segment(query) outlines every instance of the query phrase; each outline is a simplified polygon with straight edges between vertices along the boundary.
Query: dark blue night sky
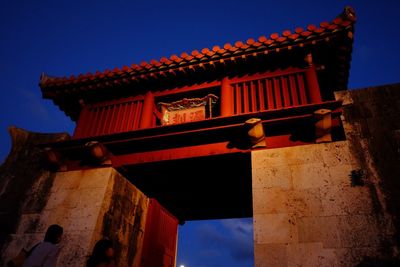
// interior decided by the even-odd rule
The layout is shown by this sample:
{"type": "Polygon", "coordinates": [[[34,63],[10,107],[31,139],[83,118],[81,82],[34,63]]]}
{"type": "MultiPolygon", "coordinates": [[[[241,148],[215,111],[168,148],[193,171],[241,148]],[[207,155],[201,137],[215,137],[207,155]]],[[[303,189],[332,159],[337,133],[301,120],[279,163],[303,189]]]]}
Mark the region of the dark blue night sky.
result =
{"type": "MultiPolygon", "coordinates": [[[[11,125],[39,132],[72,132],[75,124],[48,100],[43,100],[38,85],[41,72],[54,76],[67,76],[124,66],[194,50],[241,41],[285,30],[333,20],[348,4],[355,9],[357,17],[354,48],[349,81],[350,89],[400,82],[400,36],[398,32],[400,8],[400,0],[374,1],[370,0],[300,1],[281,0],[277,1],[209,1],[174,1],[74,0],[64,1],[0,0],[0,88],[2,92],[0,110],[0,162],[4,160],[10,149],[10,141],[6,127],[11,125]]],[[[237,267],[252,266],[252,219],[239,220],[188,222],[180,228],[180,242],[177,265],[183,264],[187,267],[237,267]]]]}

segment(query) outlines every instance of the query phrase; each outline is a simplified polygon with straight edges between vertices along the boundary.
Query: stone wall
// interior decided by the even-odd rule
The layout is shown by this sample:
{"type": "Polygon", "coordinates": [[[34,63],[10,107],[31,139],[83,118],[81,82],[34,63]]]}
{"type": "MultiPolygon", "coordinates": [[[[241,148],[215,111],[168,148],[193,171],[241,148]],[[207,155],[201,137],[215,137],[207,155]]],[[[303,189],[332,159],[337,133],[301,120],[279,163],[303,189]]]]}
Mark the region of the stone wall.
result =
{"type": "Polygon", "coordinates": [[[255,266],[399,266],[400,216],[400,133],[400,84],[390,85],[351,91],[336,92],[336,98],[343,101],[343,112],[342,119],[347,141],[311,145],[276,149],[256,150],[252,152],[253,196],[255,259],[255,266]]]}
{"type": "Polygon", "coordinates": [[[344,100],[342,121],[346,132],[346,136],[350,143],[350,147],[352,154],[356,156],[365,172],[367,185],[371,187],[376,193],[380,205],[378,211],[383,216],[392,218],[394,223],[395,230],[395,234],[392,240],[398,248],[400,241],[400,84],[393,84],[375,87],[336,93],[336,98],[344,100]]]}
{"type": "Polygon", "coordinates": [[[67,135],[47,135],[32,133],[12,127],[13,149],[6,161],[1,167],[0,192],[0,211],[2,228],[0,245],[2,245],[0,266],[4,266],[7,261],[14,256],[23,248],[28,249],[43,239],[47,227],[52,224],[60,224],[64,229],[63,241],[59,244],[62,248],[59,260],[59,266],[83,266],[96,241],[102,238],[108,238],[112,240],[116,250],[118,266],[125,267],[139,266],[145,221],[148,203],[148,198],[114,169],[109,167],[65,172],[51,172],[47,170],[41,151],[36,144],[63,139],[67,135]]]}
{"type": "Polygon", "coordinates": [[[338,142],[265,150],[252,151],[254,233],[255,251],[255,266],[353,266],[362,261],[364,256],[381,255],[382,249],[387,249],[385,241],[389,233],[384,231],[390,227],[376,215],[374,197],[369,187],[352,185],[351,172],[360,168],[356,158],[352,154],[349,148],[349,141],[338,142]]]}
{"type": "Polygon", "coordinates": [[[117,262],[119,267],[140,267],[142,246],[149,202],[148,198],[125,178],[112,168],[112,178],[110,186],[107,191],[107,196],[103,202],[103,209],[100,215],[99,225],[101,226],[101,231],[97,232],[102,236],[113,240],[117,255],[117,262]]]}
{"type": "Polygon", "coordinates": [[[96,241],[102,238],[108,238],[113,241],[119,266],[139,266],[139,258],[148,201],[146,197],[123,177],[112,168],[99,168],[96,169],[56,173],[46,204],[41,212],[25,212],[21,214],[16,233],[11,235],[12,239],[3,254],[3,259],[8,259],[18,253],[21,248],[29,248],[43,239],[47,227],[52,224],[60,224],[64,229],[63,241],[59,244],[62,248],[59,260],[59,266],[83,266],[96,241]]]}
{"type": "MultiPolygon", "coordinates": [[[[12,142],[12,147],[8,156],[0,168],[0,255],[3,255],[4,250],[9,244],[17,232],[18,225],[22,214],[39,214],[43,209],[47,202],[55,175],[45,168],[44,152],[36,145],[42,143],[53,142],[68,139],[69,135],[65,133],[53,134],[48,134],[29,132],[17,127],[10,127],[9,130],[12,142]]],[[[4,266],[4,258],[0,256],[0,266],[4,266]]],[[[34,224],[25,226],[34,228],[34,224]]]]}

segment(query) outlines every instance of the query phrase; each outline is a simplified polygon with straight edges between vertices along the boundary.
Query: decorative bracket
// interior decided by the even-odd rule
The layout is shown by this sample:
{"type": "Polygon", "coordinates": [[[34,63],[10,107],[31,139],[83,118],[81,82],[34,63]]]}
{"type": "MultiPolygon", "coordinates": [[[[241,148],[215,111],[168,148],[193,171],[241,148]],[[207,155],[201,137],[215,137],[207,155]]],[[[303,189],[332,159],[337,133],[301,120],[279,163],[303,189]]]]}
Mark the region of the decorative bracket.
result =
{"type": "Polygon", "coordinates": [[[261,147],[266,147],[265,136],[265,135],[261,119],[257,118],[251,118],[245,122],[246,127],[248,127],[247,133],[250,139],[251,144],[252,148],[261,147]]]}
{"type": "Polygon", "coordinates": [[[316,121],[315,124],[315,135],[316,139],[315,142],[317,143],[328,142],[332,141],[331,131],[332,127],[332,111],[328,109],[320,109],[314,112],[314,117],[316,121]]]}

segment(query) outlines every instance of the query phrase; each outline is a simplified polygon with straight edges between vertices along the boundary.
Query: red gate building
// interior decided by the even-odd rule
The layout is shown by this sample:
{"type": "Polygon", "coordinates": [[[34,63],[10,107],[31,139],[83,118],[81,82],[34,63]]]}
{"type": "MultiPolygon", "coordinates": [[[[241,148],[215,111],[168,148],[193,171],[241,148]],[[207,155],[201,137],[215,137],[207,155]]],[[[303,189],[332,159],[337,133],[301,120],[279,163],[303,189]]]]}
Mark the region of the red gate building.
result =
{"type": "Polygon", "coordinates": [[[347,84],[352,48],[355,17],[352,8],[346,8],[343,13],[332,21],[295,29],[225,45],[212,47],[119,68],[67,77],[54,77],[42,75],[40,85],[44,98],[50,99],[77,124],[71,140],[43,145],[59,172],[93,168],[97,166],[112,166],[148,196],[152,197],[148,212],[143,244],[142,266],[175,266],[177,221],[253,216],[250,151],[261,149],[270,149],[341,140],[345,139],[340,118],[342,103],[334,98],[334,91],[347,89],[347,84]],[[185,181],[186,176],[195,177],[192,182],[185,181]],[[205,199],[200,197],[204,191],[209,196],[205,199]],[[228,181],[230,190],[224,190],[228,181]]]}

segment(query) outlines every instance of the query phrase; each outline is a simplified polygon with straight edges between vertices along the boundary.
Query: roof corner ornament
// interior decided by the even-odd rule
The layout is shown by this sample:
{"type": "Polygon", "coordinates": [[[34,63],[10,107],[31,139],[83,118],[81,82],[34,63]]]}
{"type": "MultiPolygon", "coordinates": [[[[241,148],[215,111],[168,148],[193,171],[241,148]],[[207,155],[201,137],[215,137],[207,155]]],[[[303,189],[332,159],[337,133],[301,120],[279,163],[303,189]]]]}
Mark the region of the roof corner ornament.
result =
{"type": "Polygon", "coordinates": [[[351,21],[354,22],[356,21],[356,17],[355,10],[350,6],[346,6],[343,11],[343,12],[338,16],[345,20],[351,21]]]}
{"type": "Polygon", "coordinates": [[[48,79],[49,81],[49,78],[43,71],[40,76],[40,83],[45,83],[48,79]]]}

